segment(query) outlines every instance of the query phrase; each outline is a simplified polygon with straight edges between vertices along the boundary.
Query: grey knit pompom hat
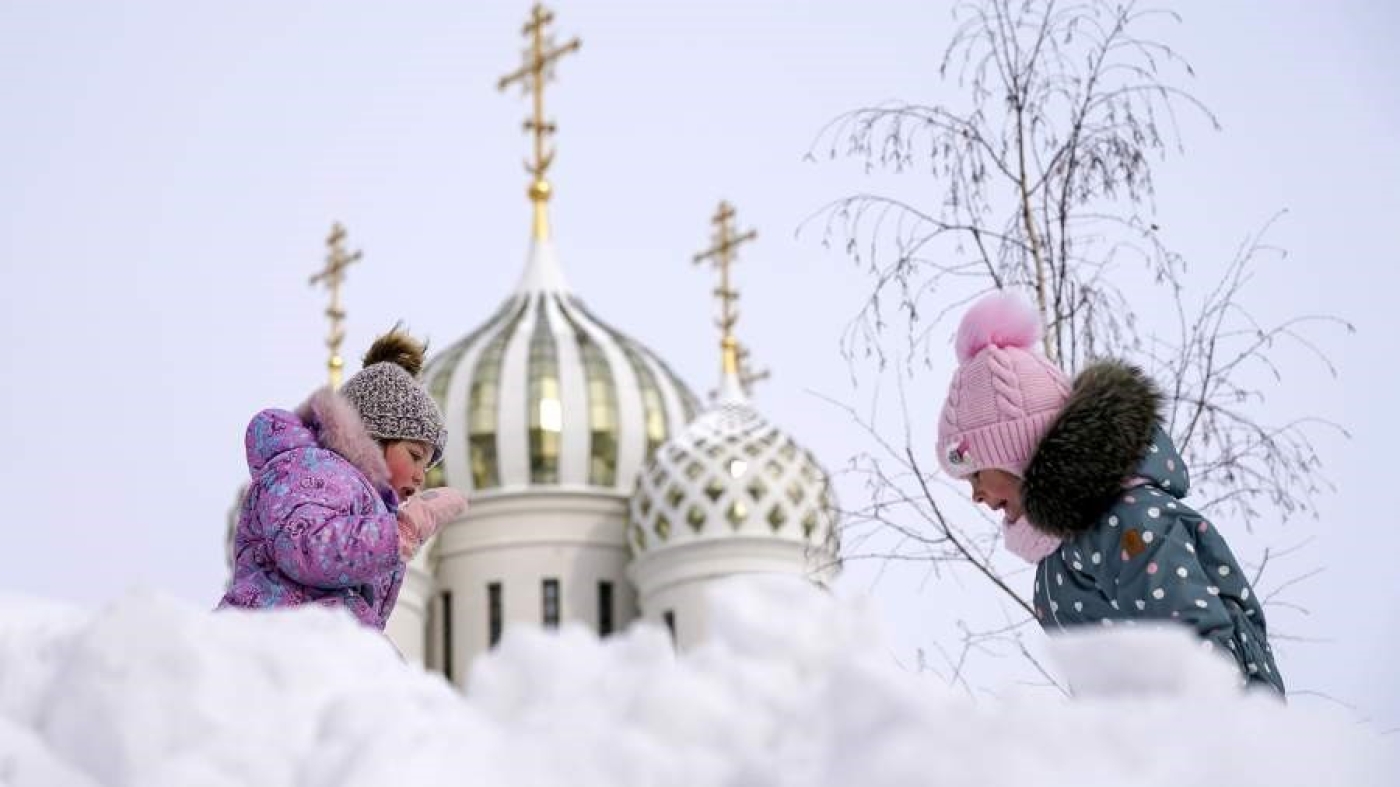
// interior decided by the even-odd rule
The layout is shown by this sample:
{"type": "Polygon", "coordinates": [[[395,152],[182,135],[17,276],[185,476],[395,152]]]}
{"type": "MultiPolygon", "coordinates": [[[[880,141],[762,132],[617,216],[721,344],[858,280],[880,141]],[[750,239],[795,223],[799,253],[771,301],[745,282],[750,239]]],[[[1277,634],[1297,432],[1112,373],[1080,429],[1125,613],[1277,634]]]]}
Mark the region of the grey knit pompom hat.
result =
{"type": "Polygon", "coordinates": [[[421,369],[426,347],[396,328],[375,341],[364,357],[364,368],[344,383],[339,392],[356,407],[369,434],[380,441],[415,440],[434,446],[429,466],[434,466],[441,460],[446,439],[446,430],[437,404],[415,377],[421,369]]]}

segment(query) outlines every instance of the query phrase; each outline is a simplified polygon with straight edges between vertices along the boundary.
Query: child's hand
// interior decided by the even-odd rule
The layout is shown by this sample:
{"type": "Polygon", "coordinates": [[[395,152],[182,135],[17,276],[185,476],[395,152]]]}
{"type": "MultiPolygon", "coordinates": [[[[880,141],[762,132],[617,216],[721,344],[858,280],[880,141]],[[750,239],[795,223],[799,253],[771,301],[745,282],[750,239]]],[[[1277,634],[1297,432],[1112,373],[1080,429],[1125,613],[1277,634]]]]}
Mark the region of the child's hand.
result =
{"type": "Polygon", "coordinates": [[[467,510],[468,500],[462,493],[450,487],[439,487],[416,494],[401,506],[398,511],[400,554],[405,561],[411,559],[424,542],[437,533],[444,524],[458,517],[467,510]]]}

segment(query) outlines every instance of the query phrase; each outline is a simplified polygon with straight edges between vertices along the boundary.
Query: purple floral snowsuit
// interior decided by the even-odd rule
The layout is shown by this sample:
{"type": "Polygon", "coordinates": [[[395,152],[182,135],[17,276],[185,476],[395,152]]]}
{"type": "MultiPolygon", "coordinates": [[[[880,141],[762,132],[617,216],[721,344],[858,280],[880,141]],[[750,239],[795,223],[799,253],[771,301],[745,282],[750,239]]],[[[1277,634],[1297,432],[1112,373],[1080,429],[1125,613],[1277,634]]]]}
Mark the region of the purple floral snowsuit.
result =
{"type": "Polygon", "coordinates": [[[382,631],[396,601],[406,568],[399,554],[396,493],[391,489],[381,447],[370,437],[353,405],[329,389],[321,389],[295,412],[273,409],[261,411],[250,422],[244,439],[252,482],[244,498],[234,538],[234,569],[232,581],[218,607],[267,608],[313,603],[347,608],[364,624],[382,631]]]}

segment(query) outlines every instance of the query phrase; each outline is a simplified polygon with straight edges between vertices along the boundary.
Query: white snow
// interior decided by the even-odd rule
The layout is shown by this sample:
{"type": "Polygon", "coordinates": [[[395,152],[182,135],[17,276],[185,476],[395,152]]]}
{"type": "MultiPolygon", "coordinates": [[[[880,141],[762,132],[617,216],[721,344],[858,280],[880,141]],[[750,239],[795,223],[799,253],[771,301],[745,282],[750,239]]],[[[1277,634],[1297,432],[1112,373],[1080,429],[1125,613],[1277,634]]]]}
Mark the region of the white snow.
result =
{"type": "Polygon", "coordinates": [[[1337,716],[1235,691],[1233,671],[1183,633],[1114,627],[1058,640],[1053,651],[1077,693],[1072,701],[1036,691],[976,704],[929,675],[897,667],[868,609],[791,582],[733,581],[715,599],[714,643],[678,658],[663,630],[643,625],[602,642],[580,627],[554,632],[518,627],[474,666],[465,698],[435,675],[404,665],[384,639],[336,612],[313,608],[261,613],[210,612],[163,596],[133,592],[94,615],[31,599],[0,596],[0,784],[28,787],[283,785],[917,785],[1216,785],[1395,784],[1395,742],[1337,716]]]}

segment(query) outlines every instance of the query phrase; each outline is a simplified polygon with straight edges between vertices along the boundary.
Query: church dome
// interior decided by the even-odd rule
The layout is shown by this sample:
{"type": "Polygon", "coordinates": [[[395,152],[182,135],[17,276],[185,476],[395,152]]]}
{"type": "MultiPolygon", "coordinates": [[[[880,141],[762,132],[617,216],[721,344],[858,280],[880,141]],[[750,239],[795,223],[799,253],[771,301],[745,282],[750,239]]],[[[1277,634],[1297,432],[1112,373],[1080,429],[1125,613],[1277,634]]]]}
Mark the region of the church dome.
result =
{"type": "Polygon", "coordinates": [[[639,475],[630,504],[629,541],[634,554],[654,553],[679,545],[709,540],[754,537],[798,542],[806,546],[813,565],[833,567],[838,551],[835,504],[829,477],[810,453],[781,431],[748,403],[731,378],[724,382],[729,393],[658,450],[639,475]]]}
{"type": "Polygon", "coordinates": [[[429,391],[441,407],[449,434],[443,461],[429,479],[430,485],[446,484],[476,494],[538,487],[589,488],[627,495],[642,464],[665,440],[681,431],[699,409],[696,397],[653,351],[598,319],[566,286],[550,238],[535,238],[520,286],[485,323],[429,360],[423,376],[429,391]]]}

